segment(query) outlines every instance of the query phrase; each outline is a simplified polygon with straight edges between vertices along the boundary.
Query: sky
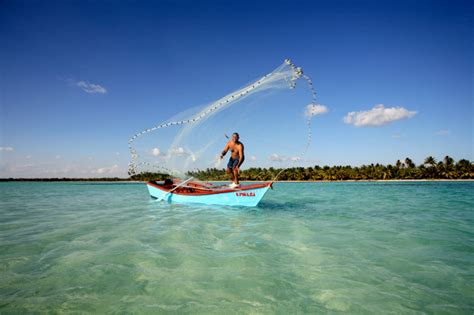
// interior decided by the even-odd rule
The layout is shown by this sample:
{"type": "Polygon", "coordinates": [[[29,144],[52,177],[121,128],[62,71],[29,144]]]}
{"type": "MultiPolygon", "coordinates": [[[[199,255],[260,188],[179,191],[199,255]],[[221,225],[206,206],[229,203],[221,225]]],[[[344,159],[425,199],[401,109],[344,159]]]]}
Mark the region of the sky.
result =
{"type": "MultiPolygon", "coordinates": [[[[318,104],[323,104],[328,111],[313,118],[313,139],[308,155],[318,165],[358,165],[374,163],[391,164],[409,157],[418,165],[429,155],[441,161],[447,154],[455,159],[473,160],[473,1],[392,1],[388,0],[366,1],[105,1],[30,1],[0,0],[0,34],[2,41],[0,54],[0,177],[127,177],[127,166],[130,158],[127,141],[135,133],[155,125],[191,107],[211,102],[276,68],[289,57],[311,77],[318,96],[318,104]]],[[[292,139],[280,139],[284,144],[292,139]]]]}

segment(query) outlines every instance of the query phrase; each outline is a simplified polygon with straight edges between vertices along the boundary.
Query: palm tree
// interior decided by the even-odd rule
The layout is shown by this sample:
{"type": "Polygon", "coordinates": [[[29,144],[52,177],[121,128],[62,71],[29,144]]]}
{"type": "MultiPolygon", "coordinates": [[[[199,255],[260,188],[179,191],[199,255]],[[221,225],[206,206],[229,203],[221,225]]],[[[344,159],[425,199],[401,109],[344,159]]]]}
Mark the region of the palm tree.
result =
{"type": "Polygon", "coordinates": [[[396,168],[399,169],[402,167],[402,164],[400,160],[397,160],[396,163],[396,168]]]}
{"type": "Polygon", "coordinates": [[[405,163],[406,167],[411,168],[415,168],[415,165],[411,159],[407,157],[405,160],[405,163]]]}
{"type": "Polygon", "coordinates": [[[424,164],[429,166],[428,167],[426,170],[427,170],[427,174],[429,178],[434,178],[438,177],[438,172],[437,163],[434,157],[430,156],[429,156],[424,160],[424,164]]]}
{"type": "Polygon", "coordinates": [[[430,156],[428,156],[424,161],[425,166],[427,164],[434,167],[436,165],[436,161],[434,157],[430,156]]]}
{"type": "Polygon", "coordinates": [[[424,164],[421,164],[419,167],[415,168],[414,177],[417,179],[421,179],[426,178],[428,177],[428,173],[427,169],[424,164]]]}
{"type": "Polygon", "coordinates": [[[451,169],[454,164],[454,159],[448,156],[445,156],[443,160],[443,164],[446,169],[451,169]]]}
{"type": "Polygon", "coordinates": [[[455,168],[457,175],[458,178],[473,178],[474,176],[474,169],[473,164],[469,161],[465,159],[461,159],[456,163],[455,168]]]}

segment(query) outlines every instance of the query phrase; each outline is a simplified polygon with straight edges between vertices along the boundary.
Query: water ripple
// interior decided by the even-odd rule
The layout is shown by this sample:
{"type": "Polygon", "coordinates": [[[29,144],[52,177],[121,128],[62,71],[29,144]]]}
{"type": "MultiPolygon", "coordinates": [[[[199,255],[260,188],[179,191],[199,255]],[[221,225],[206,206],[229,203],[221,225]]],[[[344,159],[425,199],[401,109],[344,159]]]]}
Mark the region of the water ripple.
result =
{"type": "Polygon", "coordinates": [[[474,275],[474,242],[473,183],[277,183],[257,208],[220,207],[201,205],[172,205],[151,200],[143,184],[49,183],[0,183],[0,298],[0,313],[48,313],[52,312],[111,313],[371,313],[474,313],[474,275]]]}

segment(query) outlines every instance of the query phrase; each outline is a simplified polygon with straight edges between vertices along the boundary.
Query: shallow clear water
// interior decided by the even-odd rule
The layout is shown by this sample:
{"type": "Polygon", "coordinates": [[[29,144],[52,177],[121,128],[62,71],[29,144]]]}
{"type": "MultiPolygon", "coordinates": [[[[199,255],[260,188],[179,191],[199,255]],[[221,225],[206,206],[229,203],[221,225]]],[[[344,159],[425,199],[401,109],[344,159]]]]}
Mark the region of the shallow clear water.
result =
{"type": "Polygon", "coordinates": [[[165,204],[150,200],[144,184],[69,183],[0,183],[0,313],[66,312],[125,313],[371,313],[413,314],[424,313],[472,314],[474,309],[474,182],[338,183],[280,183],[267,193],[258,208],[242,208],[165,204]]]}

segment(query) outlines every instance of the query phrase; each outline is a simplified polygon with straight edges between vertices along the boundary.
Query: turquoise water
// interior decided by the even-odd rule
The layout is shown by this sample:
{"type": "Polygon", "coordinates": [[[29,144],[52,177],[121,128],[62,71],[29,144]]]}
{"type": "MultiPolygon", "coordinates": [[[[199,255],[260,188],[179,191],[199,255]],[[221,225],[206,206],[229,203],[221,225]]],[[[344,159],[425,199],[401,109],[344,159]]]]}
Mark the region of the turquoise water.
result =
{"type": "Polygon", "coordinates": [[[144,184],[69,183],[0,183],[0,313],[202,313],[259,313],[312,313],[473,314],[474,307],[474,182],[318,183],[281,183],[268,193],[257,208],[170,205],[150,200],[144,184]]]}

